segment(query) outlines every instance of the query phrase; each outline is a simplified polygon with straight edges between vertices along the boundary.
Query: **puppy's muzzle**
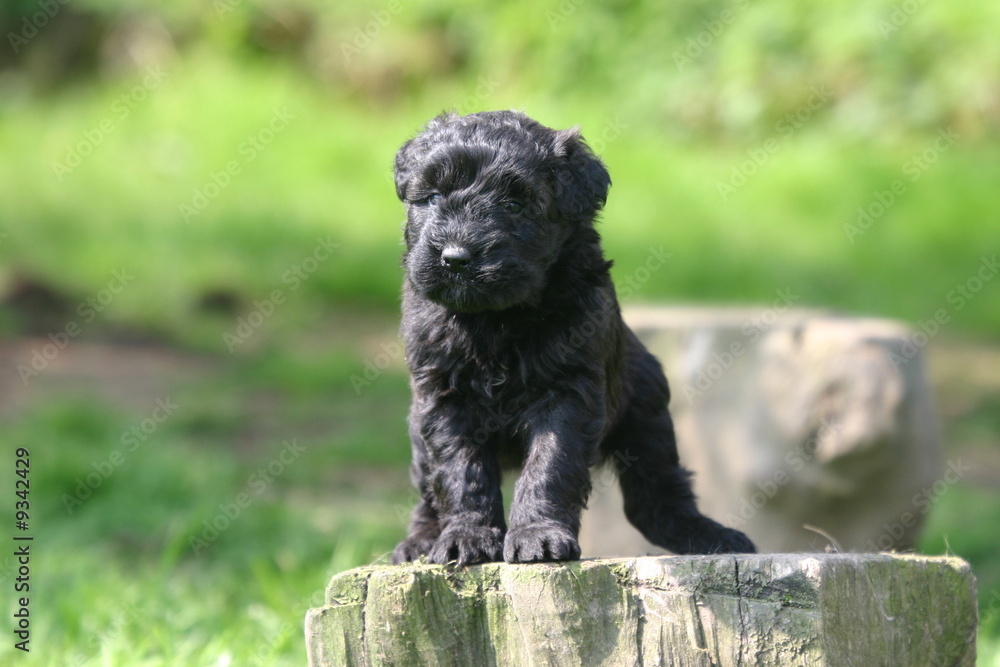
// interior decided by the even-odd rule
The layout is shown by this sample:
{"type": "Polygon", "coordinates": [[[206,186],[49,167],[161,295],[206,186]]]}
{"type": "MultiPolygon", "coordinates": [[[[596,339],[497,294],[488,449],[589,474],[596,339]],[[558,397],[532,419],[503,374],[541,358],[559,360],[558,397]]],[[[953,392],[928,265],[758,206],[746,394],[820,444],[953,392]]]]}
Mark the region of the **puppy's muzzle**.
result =
{"type": "Polygon", "coordinates": [[[459,245],[451,244],[444,247],[441,252],[441,264],[454,273],[459,273],[464,271],[472,259],[472,254],[466,247],[459,245]]]}

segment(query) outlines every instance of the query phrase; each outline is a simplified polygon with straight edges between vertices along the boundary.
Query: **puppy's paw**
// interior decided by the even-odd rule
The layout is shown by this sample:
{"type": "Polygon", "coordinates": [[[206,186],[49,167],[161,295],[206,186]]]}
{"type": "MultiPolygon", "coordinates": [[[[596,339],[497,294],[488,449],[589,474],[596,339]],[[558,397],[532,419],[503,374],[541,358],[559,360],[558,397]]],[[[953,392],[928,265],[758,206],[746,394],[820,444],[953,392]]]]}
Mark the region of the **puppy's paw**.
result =
{"type": "Polygon", "coordinates": [[[430,562],[438,564],[445,564],[453,562],[460,566],[502,560],[503,532],[499,527],[459,525],[445,529],[438,538],[428,555],[430,562]]]}
{"type": "Polygon", "coordinates": [[[411,535],[399,543],[392,554],[392,564],[398,564],[416,561],[429,553],[435,542],[435,538],[418,535],[411,535]]]}
{"type": "Polygon", "coordinates": [[[580,558],[580,548],[576,537],[568,528],[555,523],[547,522],[512,528],[507,534],[504,546],[504,561],[511,563],[575,560],[580,558]]]}
{"type": "Polygon", "coordinates": [[[717,538],[717,548],[713,550],[713,553],[757,553],[757,549],[753,542],[743,533],[738,530],[722,527],[719,532],[717,538]]]}
{"type": "Polygon", "coordinates": [[[726,527],[704,516],[698,515],[681,524],[682,529],[664,546],[677,554],[712,554],[735,553],[756,553],[757,549],[751,540],[743,533],[737,530],[726,527]]]}

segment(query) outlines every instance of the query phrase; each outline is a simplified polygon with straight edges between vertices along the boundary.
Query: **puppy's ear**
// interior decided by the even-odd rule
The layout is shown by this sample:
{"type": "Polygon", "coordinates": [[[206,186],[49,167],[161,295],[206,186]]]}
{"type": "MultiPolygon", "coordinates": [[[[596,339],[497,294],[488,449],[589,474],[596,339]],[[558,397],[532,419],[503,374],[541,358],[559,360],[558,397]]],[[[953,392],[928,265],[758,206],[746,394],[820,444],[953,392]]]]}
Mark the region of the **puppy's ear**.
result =
{"type": "Polygon", "coordinates": [[[412,175],[412,152],[413,144],[415,140],[411,139],[402,145],[395,155],[394,166],[394,180],[397,197],[402,201],[405,201],[406,192],[407,186],[412,175]]]}
{"type": "Polygon", "coordinates": [[[567,217],[590,219],[604,206],[611,181],[607,170],[602,162],[591,150],[582,138],[578,128],[574,128],[556,132],[554,147],[555,154],[560,163],[556,173],[557,198],[560,209],[567,217]]]}

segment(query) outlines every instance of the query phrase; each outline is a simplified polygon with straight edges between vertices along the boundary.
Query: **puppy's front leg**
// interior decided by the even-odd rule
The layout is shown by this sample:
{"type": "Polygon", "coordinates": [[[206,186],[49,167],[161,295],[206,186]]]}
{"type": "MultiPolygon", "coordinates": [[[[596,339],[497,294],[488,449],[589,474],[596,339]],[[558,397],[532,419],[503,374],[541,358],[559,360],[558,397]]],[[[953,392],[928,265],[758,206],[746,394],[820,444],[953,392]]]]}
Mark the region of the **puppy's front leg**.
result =
{"type": "Polygon", "coordinates": [[[510,525],[504,544],[504,560],[511,563],[522,562],[571,560],[580,558],[580,548],[577,540],[580,524],[580,516],[590,492],[589,453],[592,449],[584,434],[586,430],[559,419],[549,419],[533,428],[528,452],[522,473],[515,486],[515,492],[511,510],[510,525]]]}
{"type": "Polygon", "coordinates": [[[501,560],[505,528],[504,514],[501,491],[501,472],[496,458],[487,446],[477,441],[462,425],[468,422],[455,414],[446,415],[438,414],[429,419],[429,428],[423,429],[429,457],[429,490],[433,505],[438,517],[441,531],[427,557],[433,563],[444,564],[453,561],[460,565],[501,560]]]}

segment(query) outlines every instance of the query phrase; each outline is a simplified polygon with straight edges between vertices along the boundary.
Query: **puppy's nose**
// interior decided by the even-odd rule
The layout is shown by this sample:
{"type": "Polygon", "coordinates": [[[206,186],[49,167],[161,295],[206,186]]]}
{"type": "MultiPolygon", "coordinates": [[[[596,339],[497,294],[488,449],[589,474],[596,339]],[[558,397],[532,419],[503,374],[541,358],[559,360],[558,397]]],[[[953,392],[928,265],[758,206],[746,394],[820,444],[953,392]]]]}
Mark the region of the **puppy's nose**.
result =
{"type": "Polygon", "coordinates": [[[464,269],[466,265],[470,262],[472,256],[468,249],[462,246],[449,245],[444,248],[441,253],[441,259],[443,264],[452,272],[458,272],[464,269]]]}

